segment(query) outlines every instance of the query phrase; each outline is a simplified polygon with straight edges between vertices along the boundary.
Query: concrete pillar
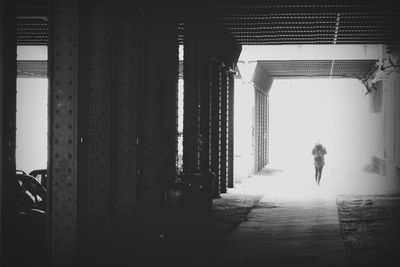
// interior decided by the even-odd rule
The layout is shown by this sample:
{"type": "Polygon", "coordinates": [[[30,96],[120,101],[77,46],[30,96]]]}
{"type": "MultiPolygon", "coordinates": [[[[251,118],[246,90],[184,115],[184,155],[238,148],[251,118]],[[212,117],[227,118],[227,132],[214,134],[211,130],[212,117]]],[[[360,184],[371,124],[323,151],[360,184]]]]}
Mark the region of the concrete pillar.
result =
{"type": "Polygon", "coordinates": [[[77,256],[77,227],[78,181],[77,158],[79,144],[85,142],[78,134],[78,60],[78,12],[76,0],[56,0],[52,2],[50,20],[52,21],[49,40],[49,90],[49,175],[49,206],[48,210],[49,224],[49,241],[51,266],[76,266],[77,256]]]}
{"type": "Polygon", "coordinates": [[[16,201],[14,177],[15,173],[15,152],[16,130],[16,24],[15,5],[14,1],[1,1],[0,6],[0,128],[0,146],[2,157],[0,163],[0,265],[4,265],[12,263],[17,259],[18,251],[16,236],[18,229],[14,229],[15,223],[15,201],[16,201]]]}
{"type": "MultiPolygon", "coordinates": [[[[384,116],[384,155],[385,157],[384,166],[378,166],[384,168],[384,173],[387,177],[394,178],[398,181],[400,177],[400,103],[400,75],[398,72],[398,67],[390,67],[385,70],[385,74],[383,80],[384,104],[383,108],[384,116]]],[[[389,57],[394,64],[398,63],[398,55],[400,51],[400,47],[398,46],[390,49],[390,54],[386,54],[384,55],[386,62],[389,62],[389,57]]]]}

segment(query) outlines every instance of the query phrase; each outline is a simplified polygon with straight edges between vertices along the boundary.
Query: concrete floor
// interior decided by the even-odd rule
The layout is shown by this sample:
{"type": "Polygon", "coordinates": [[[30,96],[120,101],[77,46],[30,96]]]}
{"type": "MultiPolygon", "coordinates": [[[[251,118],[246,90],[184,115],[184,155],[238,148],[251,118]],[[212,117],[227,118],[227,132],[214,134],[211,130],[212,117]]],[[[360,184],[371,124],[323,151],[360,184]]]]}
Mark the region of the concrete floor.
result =
{"type": "Polygon", "coordinates": [[[347,262],[339,225],[336,204],[335,200],[319,199],[311,199],[302,201],[288,200],[284,201],[270,200],[265,196],[248,215],[248,221],[242,223],[227,237],[223,250],[223,261],[235,263],[241,262],[256,263],[271,266],[345,266],[347,262]]]}
{"type": "MultiPolygon", "coordinates": [[[[244,179],[220,198],[213,201],[212,216],[205,219],[195,216],[197,213],[177,219],[178,224],[171,224],[172,228],[166,229],[162,237],[146,238],[148,245],[139,243],[141,259],[135,256],[142,266],[165,266],[170,264],[174,266],[341,266],[380,266],[379,262],[389,263],[397,259],[394,252],[400,249],[400,216],[393,216],[400,208],[400,197],[390,197],[399,190],[397,181],[367,173],[337,172],[324,172],[319,188],[315,183],[312,171],[286,170],[266,169],[253,177],[244,179]],[[147,248],[144,253],[142,248],[147,248]]],[[[393,266],[387,263],[383,266],[393,266]]]]}
{"type": "Polygon", "coordinates": [[[248,194],[260,194],[264,196],[248,215],[247,220],[239,225],[226,239],[218,257],[218,262],[223,265],[233,266],[349,266],[349,251],[345,251],[345,245],[340,225],[336,198],[338,194],[344,195],[365,194],[381,195],[388,194],[398,191],[398,186],[396,182],[385,177],[364,173],[342,173],[328,172],[324,173],[320,187],[316,186],[312,172],[285,171],[266,169],[249,179],[243,179],[241,184],[237,185],[235,189],[230,190],[231,194],[243,193],[248,194]]]}

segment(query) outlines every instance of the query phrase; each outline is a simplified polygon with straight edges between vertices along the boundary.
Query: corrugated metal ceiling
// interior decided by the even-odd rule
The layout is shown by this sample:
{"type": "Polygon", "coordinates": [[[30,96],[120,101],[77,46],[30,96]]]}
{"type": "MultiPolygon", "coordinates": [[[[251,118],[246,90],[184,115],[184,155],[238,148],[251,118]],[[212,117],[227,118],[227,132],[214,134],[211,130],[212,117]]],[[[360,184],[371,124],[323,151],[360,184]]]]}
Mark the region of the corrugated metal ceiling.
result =
{"type": "MultiPolygon", "coordinates": [[[[292,0],[278,0],[258,1],[254,0],[238,1],[221,1],[211,6],[211,10],[222,22],[240,44],[245,45],[320,44],[393,44],[399,42],[400,28],[400,9],[394,1],[349,0],[345,1],[337,0],[327,1],[321,0],[317,1],[303,0],[296,1],[292,0]]],[[[183,24],[180,23],[180,40],[183,40],[183,24]]]]}
{"type": "Polygon", "coordinates": [[[217,12],[223,23],[241,44],[273,45],[282,44],[383,44],[395,42],[393,37],[399,34],[400,16],[397,8],[384,5],[377,4],[360,4],[356,5],[348,4],[333,4],[287,5],[275,4],[252,6],[253,5],[241,6],[219,7],[217,12]]]}
{"type": "MultiPolygon", "coordinates": [[[[217,16],[240,44],[245,45],[309,44],[390,44],[399,42],[400,22],[400,16],[399,7],[386,1],[352,0],[343,1],[339,0],[326,1],[286,0],[279,0],[258,1],[254,0],[238,1],[220,1],[199,2],[198,5],[208,7],[210,11],[217,16]]],[[[19,45],[47,45],[48,28],[47,13],[47,0],[19,0],[17,6],[17,33],[19,45]]],[[[183,33],[184,25],[182,20],[178,25],[179,40],[183,44],[183,33]]]]}
{"type": "Polygon", "coordinates": [[[354,78],[362,80],[370,76],[377,68],[377,60],[266,60],[264,61],[258,61],[258,63],[266,73],[275,78],[298,78],[321,77],[348,78],[354,78]]]}
{"type": "Polygon", "coordinates": [[[48,39],[48,5],[47,1],[43,0],[18,0],[16,14],[17,12],[17,45],[47,45],[48,39]]]}

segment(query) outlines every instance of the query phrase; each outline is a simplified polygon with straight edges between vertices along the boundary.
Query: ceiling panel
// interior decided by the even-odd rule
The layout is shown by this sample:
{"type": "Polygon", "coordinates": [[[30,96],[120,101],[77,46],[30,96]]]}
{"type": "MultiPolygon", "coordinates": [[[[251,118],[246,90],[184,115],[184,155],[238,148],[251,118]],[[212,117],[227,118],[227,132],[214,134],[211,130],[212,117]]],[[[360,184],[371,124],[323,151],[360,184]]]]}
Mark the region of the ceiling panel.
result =
{"type": "Polygon", "coordinates": [[[278,60],[266,60],[264,61],[258,61],[258,63],[266,73],[275,78],[299,78],[322,77],[351,78],[364,79],[374,72],[377,67],[377,60],[284,60],[286,61],[278,60]]]}
{"type": "MultiPolygon", "coordinates": [[[[198,3],[198,5],[206,8],[210,13],[214,14],[241,45],[317,44],[397,44],[400,40],[400,8],[391,1],[349,0],[345,1],[339,0],[324,1],[308,0],[271,0],[267,1],[247,0],[240,1],[236,0],[216,0],[198,3]]],[[[17,37],[19,45],[46,45],[48,37],[48,5],[47,0],[17,0],[17,37]]],[[[178,37],[180,44],[183,44],[184,20],[183,15],[178,26],[178,37]]]]}

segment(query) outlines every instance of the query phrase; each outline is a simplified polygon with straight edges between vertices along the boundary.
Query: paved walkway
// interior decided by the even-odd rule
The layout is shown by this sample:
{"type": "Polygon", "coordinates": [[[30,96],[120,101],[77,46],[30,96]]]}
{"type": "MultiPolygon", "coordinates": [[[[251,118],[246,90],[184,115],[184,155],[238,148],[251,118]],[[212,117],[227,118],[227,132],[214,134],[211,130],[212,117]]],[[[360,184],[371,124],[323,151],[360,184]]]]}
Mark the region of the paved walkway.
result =
{"type": "Polygon", "coordinates": [[[228,237],[218,258],[224,265],[229,264],[237,266],[344,266],[348,265],[343,239],[340,229],[336,199],[336,195],[382,195],[398,193],[400,190],[398,181],[378,175],[352,171],[333,171],[325,170],[319,187],[315,184],[313,168],[302,169],[298,166],[290,170],[282,171],[278,169],[266,169],[237,185],[235,189],[230,189],[230,193],[255,194],[263,195],[263,198],[248,215],[248,220],[240,224],[228,237]]]}
{"type": "Polygon", "coordinates": [[[248,214],[248,221],[241,224],[231,234],[227,239],[223,251],[223,261],[233,263],[253,263],[268,264],[268,266],[346,266],[346,260],[344,246],[339,227],[336,204],[334,200],[320,199],[312,199],[301,201],[288,200],[282,201],[270,200],[265,198],[248,214]]]}
{"type": "MultiPolygon", "coordinates": [[[[259,193],[264,193],[264,197],[248,215],[248,221],[241,223],[227,238],[219,259],[224,263],[252,266],[256,265],[265,266],[347,266],[347,261],[343,241],[340,230],[334,190],[327,186],[318,188],[313,181],[312,177],[306,181],[298,178],[292,173],[264,173],[251,179],[245,184],[239,187],[238,191],[245,191],[251,188],[259,193]]],[[[326,180],[326,185],[330,184],[326,180]]]]}

